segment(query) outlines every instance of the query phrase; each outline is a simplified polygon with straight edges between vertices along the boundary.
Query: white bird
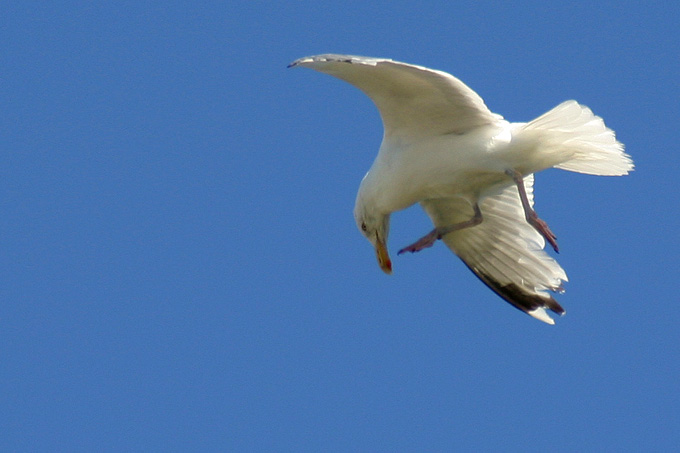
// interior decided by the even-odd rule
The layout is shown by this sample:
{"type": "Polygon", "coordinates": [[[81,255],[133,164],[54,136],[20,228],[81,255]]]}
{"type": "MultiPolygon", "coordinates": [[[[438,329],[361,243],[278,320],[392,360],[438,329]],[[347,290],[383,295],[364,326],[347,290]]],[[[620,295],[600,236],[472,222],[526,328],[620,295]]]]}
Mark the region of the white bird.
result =
{"type": "Polygon", "coordinates": [[[511,123],[489,110],[480,96],[455,77],[444,72],[386,59],[345,55],[325,54],[298,59],[289,65],[307,67],[337,77],[359,88],[376,104],[383,122],[384,135],[377,157],[360,185],[354,210],[356,225],[375,248],[379,265],[388,275],[393,271],[387,247],[390,214],[419,202],[435,226],[433,231],[398,253],[415,252],[431,246],[440,238],[489,287],[513,306],[546,323],[555,324],[545,309],[561,315],[566,312],[548,292],[562,292],[567,276],[559,264],[543,250],[546,240],[558,251],[555,235],[533,210],[533,174],[551,167],[594,175],[624,175],[633,169],[633,163],[612,131],[588,108],[570,99],[529,123],[511,123]]]}

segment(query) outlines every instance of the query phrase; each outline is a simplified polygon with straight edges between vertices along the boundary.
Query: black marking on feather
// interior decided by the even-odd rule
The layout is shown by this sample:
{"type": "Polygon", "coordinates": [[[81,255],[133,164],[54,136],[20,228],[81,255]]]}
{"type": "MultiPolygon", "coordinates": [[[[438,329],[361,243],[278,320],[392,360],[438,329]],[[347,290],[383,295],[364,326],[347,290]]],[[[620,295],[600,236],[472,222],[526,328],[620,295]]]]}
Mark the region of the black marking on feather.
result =
{"type": "Polygon", "coordinates": [[[516,308],[526,313],[541,307],[549,309],[559,315],[565,314],[565,311],[557,301],[550,296],[544,297],[528,292],[520,286],[513,283],[502,286],[498,281],[471,266],[467,266],[477,277],[491,289],[502,298],[516,308]]]}

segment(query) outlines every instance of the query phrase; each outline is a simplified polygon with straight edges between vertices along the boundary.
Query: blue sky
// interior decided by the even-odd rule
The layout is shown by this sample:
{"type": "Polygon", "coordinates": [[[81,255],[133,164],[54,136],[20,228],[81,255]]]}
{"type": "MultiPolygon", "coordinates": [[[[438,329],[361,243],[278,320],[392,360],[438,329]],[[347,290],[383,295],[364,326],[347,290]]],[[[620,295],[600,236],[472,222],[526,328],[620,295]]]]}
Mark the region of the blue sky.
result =
{"type": "MultiPolygon", "coordinates": [[[[677,123],[680,116],[679,6],[615,1],[571,3],[554,7],[544,1],[502,6],[491,2],[177,2],[62,2],[18,2],[3,7],[0,61],[0,244],[2,271],[0,324],[1,450],[138,451],[161,450],[245,451],[516,450],[584,451],[667,450],[680,444],[680,313],[676,310],[679,245],[677,123]],[[560,239],[560,261],[571,279],[559,300],[569,313],[551,327],[518,312],[487,289],[442,244],[416,255],[394,257],[394,274],[388,278],[377,267],[373,251],[354,225],[352,210],[358,184],[375,156],[383,132],[376,109],[361,92],[329,76],[285,66],[298,57],[330,52],[386,57],[452,72],[480,94],[491,109],[512,121],[528,121],[567,99],[576,99],[604,118],[635,160],[637,171],[625,178],[595,177],[551,170],[536,176],[536,208],[560,239]]],[[[393,215],[390,248],[392,253],[430,231],[429,219],[416,207],[393,215]]]]}

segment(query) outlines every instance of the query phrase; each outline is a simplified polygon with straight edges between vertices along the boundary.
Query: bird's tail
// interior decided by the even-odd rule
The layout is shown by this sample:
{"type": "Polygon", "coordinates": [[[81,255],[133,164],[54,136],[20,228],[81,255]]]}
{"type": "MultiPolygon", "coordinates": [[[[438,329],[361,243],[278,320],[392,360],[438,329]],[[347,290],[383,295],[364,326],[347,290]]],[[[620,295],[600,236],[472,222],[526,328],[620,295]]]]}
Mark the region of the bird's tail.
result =
{"type": "Polygon", "coordinates": [[[593,113],[588,107],[578,104],[574,99],[563,103],[530,122],[522,125],[522,133],[532,136],[540,136],[540,153],[546,156],[551,155],[558,162],[552,165],[559,169],[595,175],[606,175],[611,176],[627,174],[634,166],[631,157],[625,153],[623,144],[616,140],[614,132],[605,126],[604,121],[593,113]]]}

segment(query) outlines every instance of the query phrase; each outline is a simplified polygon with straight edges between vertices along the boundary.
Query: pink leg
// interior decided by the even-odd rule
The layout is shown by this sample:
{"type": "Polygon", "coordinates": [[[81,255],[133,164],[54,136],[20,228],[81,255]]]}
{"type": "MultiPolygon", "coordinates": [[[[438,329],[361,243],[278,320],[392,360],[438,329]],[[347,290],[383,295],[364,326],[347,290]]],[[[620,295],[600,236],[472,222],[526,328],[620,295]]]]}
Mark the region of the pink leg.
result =
{"type": "Polygon", "coordinates": [[[515,170],[506,170],[506,174],[513,178],[514,181],[517,186],[527,222],[535,228],[550,244],[557,253],[559,253],[559,249],[556,240],[557,239],[553,232],[551,231],[546,222],[539,218],[536,212],[532,208],[529,202],[524,185],[523,175],[515,170]]]}
{"type": "Polygon", "coordinates": [[[480,224],[483,219],[479,206],[475,202],[474,209],[474,216],[469,220],[446,227],[440,227],[436,228],[426,235],[414,243],[400,250],[397,255],[408,252],[414,253],[429,247],[433,246],[435,242],[447,234],[451,232],[474,226],[480,224]]]}

